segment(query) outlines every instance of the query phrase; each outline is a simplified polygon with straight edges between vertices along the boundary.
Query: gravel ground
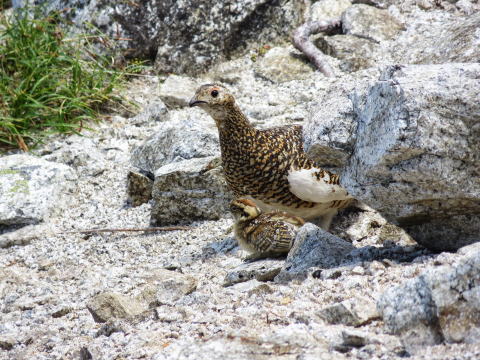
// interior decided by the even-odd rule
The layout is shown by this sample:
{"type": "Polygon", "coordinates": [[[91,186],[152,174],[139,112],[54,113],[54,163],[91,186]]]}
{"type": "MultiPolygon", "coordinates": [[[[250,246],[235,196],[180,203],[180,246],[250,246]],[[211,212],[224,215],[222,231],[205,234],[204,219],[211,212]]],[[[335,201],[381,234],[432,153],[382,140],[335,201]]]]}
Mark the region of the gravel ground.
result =
{"type": "MultiPolygon", "coordinates": [[[[374,318],[357,327],[340,324],[330,324],[325,320],[324,309],[344,301],[365,301],[373,304],[386,288],[418,275],[423,269],[452,261],[456,254],[433,255],[415,248],[419,256],[410,262],[400,262],[395,259],[359,263],[355,266],[337,268],[334,275],[285,283],[250,281],[227,287],[223,286],[226,274],[242,262],[243,253],[236,245],[229,232],[232,222],[230,218],[193,223],[190,230],[152,233],[121,233],[81,234],[74,231],[96,228],[141,228],[149,226],[150,204],[130,208],[126,201],[126,178],[131,150],[154,131],[155,124],[139,124],[116,115],[108,119],[85,137],[54,138],[37,153],[45,158],[66,163],[75,168],[79,177],[74,191],[67,195],[69,206],[62,216],[50,219],[52,234],[43,236],[27,245],[0,249],[0,292],[1,296],[0,359],[304,359],[393,359],[408,356],[399,339],[385,333],[381,319],[374,318]],[[111,291],[134,298],[139,295],[150,277],[157,269],[166,269],[192,276],[198,281],[195,291],[170,304],[158,305],[144,316],[129,320],[114,320],[97,324],[86,306],[93,298],[103,291],[111,291]],[[353,339],[360,339],[361,345],[351,345],[353,339]]],[[[480,359],[479,343],[440,345],[422,349],[410,358],[415,359],[480,359]]],[[[155,77],[132,83],[129,93],[155,93],[157,82],[155,77]]],[[[142,98],[141,106],[147,106],[153,95],[142,98]]],[[[369,238],[354,244],[358,247],[369,245],[369,238]]]]}

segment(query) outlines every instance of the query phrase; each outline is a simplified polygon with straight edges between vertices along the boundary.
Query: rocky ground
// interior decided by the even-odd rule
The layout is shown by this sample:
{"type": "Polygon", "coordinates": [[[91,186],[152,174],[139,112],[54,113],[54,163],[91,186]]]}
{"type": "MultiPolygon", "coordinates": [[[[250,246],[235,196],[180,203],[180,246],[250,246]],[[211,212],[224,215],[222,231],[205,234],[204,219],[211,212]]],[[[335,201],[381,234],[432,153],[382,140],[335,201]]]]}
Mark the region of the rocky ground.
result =
{"type": "MultiPolygon", "coordinates": [[[[143,76],[133,80],[123,93],[140,106],[132,113],[120,109],[80,136],[54,137],[30,155],[11,154],[0,157],[0,359],[378,359],[480,359],[480,245],[476,243],[451,252],[434,252],[418,244],[398,226],[397,215],[406,208],[398,194],[401,210],[386,201],[378,206],[389,219],[362,203],[337,215],[329,236],[310,224],[303,228],[297,245],[286,259],[266,259],[247,264],[231,233],[232,220],[225,207],[231,197],[222,179],[217,136],[213,121],[199,110],[186,107],[198,84],[218,80],[230,87],[242,109],[258,127],[303,123],[308,153],[334,171],[345,172],[351,190],[358,189],[358,179],[368,180],[368,163],[358,160],[367,145],[355,139],[354,123],[375,111],[377,93],[393,97],[377,83],[396,80],[406,101],[392,104],[408,115],[421,113],[422,101],[413,102],[427,92],[433,119],[442,124],[448,108],[464,119],[471,119],[471,134],[463,129],[467,144],[460,148],[466,153],[476,146],[479,119],[472,87],[478,84],[478,36],[466,31],[460,46],[446,40],[432,47],[431,39],[450,38],[466,24],[478,31],[479,18],[474,2],[463,1],[439,7],[429,1],[403,2],[400,7],[377,4],[378,8],[338,1],[339,8],[319,0],[316,11],[346,12],[347,33],[317,40],[330,49],[329,59],[339,77],[330,79],[317,72],[289,45],[261,47],[231,61],[218,63],[206,74],[191,79],[183,76],[143,76]],[[152,225],[182,224],[190,229],[164,232],[130,232],[79,233],[83,230],[103,228],[145,228],[152,225]],[[448,64],[441,68],[412,65],[399,74],[386,66],[399,62],[448,64]],[[385,27],[363,26],[366,18],[393,24],[385,27]],[[359,46],[358,52],[344,52],[344,45],[352,42],[359,46]],[[428,85],[419,90],[411,79],[418,78],[428,85]],[[464,97],[462,109],[450,99],[464,97]],[[432,86],[440,83],[450,97],[432,86]],[[458,88],[455,78],[467,85],[458,88]],[[359,169],[353,176],[352,165],[359,169]]],[[[396,188],[428,198],[430,188],[417,186],[411,174],[415,171],[433,177],[422,161],[412,161],[405,154],[387,158],[396,179],[387,189],[396,188]]],[[[470,218],[475,214],[478,181],[462,183],[461,203],[453,209],[470,218]]],[[[378,203],[392,194],[366,186],[365,191],[378,203]]],[[[428,152],[437,152],[435,145],[415,135],[428,152]]],[[[434,158],[459,157],[448,148],[434,158]]],[[[462,171],[476,161],[474,156],[462,159],[462,171]]],[[[450,188],[434,178],[439,192],[451,192],[450,188]]],[[[449,136],[459,129],[442,127],[449,136]]],[[[425,132],[424,136],[434,140],[438,134],[425,132]]],[[[374,168],[380,179],[386,170],[374,168]]],[[[432,126],[426,120],[415,128],[432,126]]],[[[470,237],[475,225],[464,231],[470,237]]],[[[411,205],[411,213],[422,214],[411,205]]]]}

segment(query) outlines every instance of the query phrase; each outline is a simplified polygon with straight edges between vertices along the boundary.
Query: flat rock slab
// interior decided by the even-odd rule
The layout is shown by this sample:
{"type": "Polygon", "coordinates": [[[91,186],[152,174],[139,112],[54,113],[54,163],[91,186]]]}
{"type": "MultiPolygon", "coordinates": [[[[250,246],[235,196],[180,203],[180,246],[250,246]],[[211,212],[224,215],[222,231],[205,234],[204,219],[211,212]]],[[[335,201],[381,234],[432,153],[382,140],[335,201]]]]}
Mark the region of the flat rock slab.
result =
{"type": "Polygon", "coordinates": [[[41,224],[37,225],[30,225],[24,226],[16,230],[5,232],[7,233],[0,234],[0,248],[7,248],[13,246],[23,245],[27,245],[36,240],[41,239],[46,236],[50,236],[53,235],[53,232],[49,226],[45,224],[41,224]]]}
{"type": "Polygon", "coordinates": [[[258,281],[271,281],[278,275],[284,264],[284,260],[272,259],[264,259],[256,261],[242,264],[227,273],[224,282],[224,286],[229,286],[234,284],[243,282],[255,279],[258,281]]]}
{"type": "Polygon", "coordinates": [[[23,154],[0,157],[0,229],[4,226],[34,224],[44,221],[47,217],[60,210],[65,205],[62,195],[72,187],[76,178],[74,171],[68,166],[48,161],[30,155],[23,154]]]}

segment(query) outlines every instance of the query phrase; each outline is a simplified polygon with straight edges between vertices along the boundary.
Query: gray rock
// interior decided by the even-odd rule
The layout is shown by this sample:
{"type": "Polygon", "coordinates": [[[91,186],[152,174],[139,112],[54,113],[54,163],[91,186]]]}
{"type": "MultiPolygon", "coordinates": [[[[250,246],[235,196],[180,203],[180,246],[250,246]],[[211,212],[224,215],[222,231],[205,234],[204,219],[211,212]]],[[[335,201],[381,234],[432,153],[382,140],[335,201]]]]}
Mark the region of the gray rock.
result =
{"type": "Polygon", "coordinates": [[[254,68],[257,75],[268,80],[279,83],[294,80],[306,79],[316,70],[300,53],[291,46],[287,47],[275,47],[269,50],[265,55],[260,57],[257,61],[254,68]]]}
{"type": "Polygon", "coordinates": [[[191,111],[188,113],[182,113],[173,115],[171,121],[161,122],[155,130],[155,134],[149,138],[142,144],[133,150],[131,158],[132,165],[142,170],[154,173],[158,169],[163,166],[171,163],[194,158],[203,158],[215,155],[219,155],[218,132],[213,121],[207,115],[191,111]]]}
{"type": "Polygon", "coordinates": [[[256,261],[242,264],[227,273],[224,282],[224,286],[229,286],[234,284],[243,282],[255,279],[258,281],[270,281],[274,279],[279,273],[282,268],[284,261],[282,260],[270,259],[263,259],[256,261]]]}
{"type": "Polygon", "coordinates": [[[465,14],[467,15],[471,15],[475,13],[476,11],[480,10],[480,4],[477,3],[479,2],[474,0],[475,3],[470,2],[472,1],[466,0],[460,0],[455,3],[455,6],[465,14]]]}
{"type": "Polygon", "coordinates": [[[477,30],[480,26],[480,13],[478,12],[467,17],[453,17],[431,24],[420,23],[418,28],[410,30],[406,37],[398,43],[393,45],[392,54],[395,60],[400,63],[437,64],[456,62],[466,62],[478,63],[480,56],[480,47],[478,44],[478,37],[477,30]]]}
{"type": "Polygon", "coordinates": [[[319,311],[318,315],[330,324],[341,324],[349,326],[360,326],[380,317],[376,309],[375,302],[367,298],[359,297],[358,298],[350,299],[328,306],[319,311]]]}
{"type": "Polygon", "coordinates": [[[352,4],[350,0],[320,0],[313,3],[311,7],[311,21],[317,21],[329,19],[339,18],[345,10],[351,6],[352,4]]]}
{"type": "Polygon", "coordinates": [[[371,340],[372,335],[366,333],[361,331],[353,330],[349,329],[347,330],[343,330],[342,333],[342,341],[343,339],[342,345],[344,345],[350,347],[362,347],[369,343],[371,340]]]}
{"type": "Polygon", "coordinates": [[[480,305],[479,301],[480,287],[480,244],[476,243],[461,249],[460,253],[464,255],[451,264],[429,269],[413,279],[407,281],[401,285],[392,287],[383,293],[377,303],[377,307],[383,318],[387,331],[401,336],[403,342],[409,351],[416,351],[421,346],[437,344],[443,341],[450,343],[472,343],[477,341],[480,334],[480,305]]]}
{"type": "Polygon", "coordinates": [[[480,240],[480,181],[478,165],[480,158],[480,118],[478,114],[480,110],[479,80],[480,64],[449,64],[445,65],[414,65],[402,67],[388,67],[378,82],[369,89],[366,104],[356,112],[359,121],[354,152],[343,174],[342,184],[356,197],[377,210],[390,221],[401,226],[419,243],[434,250],[453,250],[470,243],[480,240]]]}
{"type": "Polygon", "coordinates": [[[49,226],[45,224],[40,224],[38,225],[30,225],[24,226],[19,229],[0,234],[0,248],[5,248],[13,246],[24,245],[29,245],[32,241],[41,239],[46,236],[50,236],[54,233],[49,226]]]}
{"type": "Polygon", "coordinates": [[[76,177],[72,169],[68,166],[47,161],[30,155],[23,154],[0,157],[0,229],[14,225],[36,224],[45,220],[51,215],[59,213],[66,205],[64,200],[66,192],[73,187],[73,182],[76,177]]]}
{"type": "Polygon", "coordinates": [[[252,57],[245,56],[238,59],[222,62],[214,67],[209,71],[208,76],[214,80],[214,81],[229,84],[237,84],[244,80],[253,78],[253,63],[252,57]]]}
{"type": "Polygon", "coordinates": [[[124,295],[113,292],[105,292],[97,295],[88,302],[87,307],[96,323],[102,323],[117,319],[133,319],[147,311],[147,305],[132,298],[124,295]]]}
{"type": "Polygon", "coordinates": [[[139,206],[146,203],[152,199],[153,178],[153,174],[140,170],[130,170],[127,176],[127,189],[128,199],[129,203],[133,206],[139,206]]]}
{"type": "Polygon", "coordinates": [[[200,84],[197,80],[188,77],[173,75],[169,75],[163,83],[161,84],[160,89],[159,96],[168,107],[173,108],[185,107],[188,106],[190,100],[195,93],[200,84]]]}
{"type": "Polygon", "coordinates": [[[97,176],[104,172],[108,165],[104,153],[99,148],[99,141],[85,136],[73,135],[62,141],[54,141],[51,145],[53,148],[51,153],[46,155],[43,159],[50,161],[63,164],[71,167],[76,170],[79,175],[97,176]]]}
{"type": "Polygon", "coordinates": [[[197,286],[197,281],[195,277],[189,275],[185,275],[177,272],[163,269],[156,269],[147,277],[144,279],[148,282],[137,297],[137,300],[143,303],[147,303],[150,308],[153,308],[162,305],[172,305],[184,296],[194,292],[197,286]]]}
{"type": "Polygon", "coordinates": [[[160,100],[156,99],[154,103],[150,104],[144,108],[141,112],[129,120],[131,123],[139,126],[148,124],[148,123],[164,121],[169,119],[168,112],[166,105],[160,100]]]}
{"type": "Polygon", "coordinates": [[[215,156],[181,161],[163,166],[155,172],[155,179],[152,192],[153,202],[151,214],[151,223],[159,225],[190,222],[203,219],[219,219],[227,213],[231,196],[226,183],[221,166],[219,166],[220,160],[215,156]]]}
{"type": "Polygon", "coordinates": [[[353,245],[346,241],[337,237],[310,223],[306,223],[299,231],[294,244],[287,257],[282,271],[292,274],[302,274],[312,267],[329,268],[337,266],[343,261],[344,257],[354,249],[353,245]]]}
{"type": "Polygon", "coordinates": [[[355,4],[347,9],[342,16],[342,23],[343,33],[379,42],[392,39],[403,29],[402,25],[393,17],[387,11],[363,4],[355,4]]]}
{"type": "Polygon", "coordinates": [[[406,246],[415,245],[416,243],[403,229],[389,222],[375,210],[366,205],[357,201],[348,208],[340,212],[335,218],[329,230],[329,232],[352,243],[356,243],[361,242],[361,246],[372,245],[384,245],[394,244],[402,246],[406,246]]]}
{"type": "Polygon", "coordinates": [[[378,53],[378,45],[373,41],[365,38],[361,38],[351,35],[332,35],[318,38],[315,42],[316,46],[326,54],[341,60],[340,67],[344,72],[352,72],[371,67],[376,65],[378,53]]]}

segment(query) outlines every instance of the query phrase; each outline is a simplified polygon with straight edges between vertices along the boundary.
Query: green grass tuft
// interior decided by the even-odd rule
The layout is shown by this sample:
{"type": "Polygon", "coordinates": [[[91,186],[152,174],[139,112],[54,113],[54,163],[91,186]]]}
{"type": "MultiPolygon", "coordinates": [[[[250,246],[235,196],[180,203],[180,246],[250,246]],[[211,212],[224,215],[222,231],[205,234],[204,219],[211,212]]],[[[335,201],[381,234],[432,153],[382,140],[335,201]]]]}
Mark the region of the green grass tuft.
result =
{"type": "Polygon", "coordinates": [[[25,150],[40,143],[45,136],[52,133],[77,133],[82,129],[86,121],[96,121],[102,106],[108,102],[121,100],[113,91],[124,82],[128,69],[119,70],[111,67],[112,59],[92,54],[84,40],[89,37],[66,38],[60,24],[60,17],[55,14],[45,17],[36,12],[33,16],[23,10],[14,12],[10,18],[4,16],[0,21],[0,147],[18,147],[25,150]]]}

